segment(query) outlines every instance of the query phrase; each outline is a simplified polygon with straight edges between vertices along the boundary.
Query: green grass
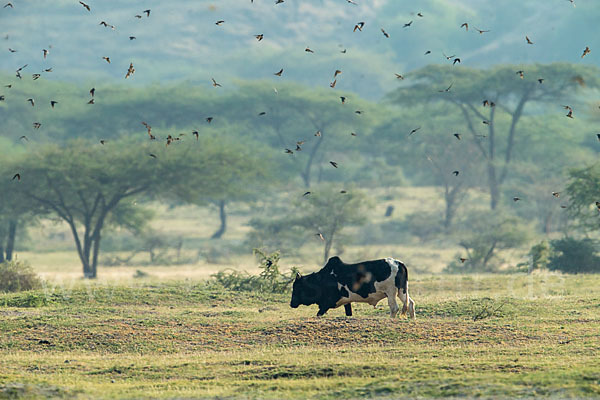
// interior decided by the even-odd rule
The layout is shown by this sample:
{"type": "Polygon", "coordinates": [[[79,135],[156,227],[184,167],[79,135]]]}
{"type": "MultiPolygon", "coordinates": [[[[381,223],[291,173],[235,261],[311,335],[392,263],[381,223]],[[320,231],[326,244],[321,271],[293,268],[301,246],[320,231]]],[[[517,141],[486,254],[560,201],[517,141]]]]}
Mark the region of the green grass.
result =
{"type": "Polygon", "coordinates": [[[144,397],[323,398],[479,396],[490,397],[600,397],[600,309],[599,276],[539,275],[437,276],[412,277],[409,289],[417,304],[418,319],[414,322],[401,318],[390,321],[385,300],[377,309],[364,305],[355,305],[355,317],[345,318],[342,309],[332,310],[323,318],[316,318],[314,307],[288,308],[289,296],[233,292],[205,282],[176,282],[160,283],[127,281],[117,285],[80,283],[68,288],[49,287],[39,291],[0,295],[0,397],[28,397],[139,398],[144,397]],[[485,309],[493,314],[475,322],[473,318],[485,309]]]}

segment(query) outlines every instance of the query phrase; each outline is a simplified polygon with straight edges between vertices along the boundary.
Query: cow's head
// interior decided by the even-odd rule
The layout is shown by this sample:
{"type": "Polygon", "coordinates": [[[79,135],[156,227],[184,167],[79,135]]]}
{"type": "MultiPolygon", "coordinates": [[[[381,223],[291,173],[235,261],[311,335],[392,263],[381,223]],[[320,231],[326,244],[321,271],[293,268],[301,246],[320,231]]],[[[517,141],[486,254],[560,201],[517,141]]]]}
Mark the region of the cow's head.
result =
{"type": "Polygon", "coordinates": [[[292,297],[290,304],[291,308],[296,308],[300,305],[311,305],[319,302],[322,295],[321,280],[319,275],[315,273],[310,274],[306,276],[302,276],[298,273],[293,284],[292,297]]]}

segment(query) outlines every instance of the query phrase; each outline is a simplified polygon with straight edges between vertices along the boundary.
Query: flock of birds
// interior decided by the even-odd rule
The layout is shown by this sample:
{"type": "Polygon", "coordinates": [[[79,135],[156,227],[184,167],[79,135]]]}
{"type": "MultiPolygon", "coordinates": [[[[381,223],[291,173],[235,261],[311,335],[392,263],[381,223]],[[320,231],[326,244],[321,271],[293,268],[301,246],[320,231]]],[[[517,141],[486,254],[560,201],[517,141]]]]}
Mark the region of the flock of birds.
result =
{"type": "MultiPolygon", "coordinates": [[[[294,150],[286,148],[285,153],[292,155],[296,152],[301,151],[305,140],[297,140],[294,150]]],[[[176,141],[179,141],[184,134],[174,136],[169,134],[165,139],[166,147],[176,141]]],[[[152,128],[147,122],[140,122],[146,129],[149,140],[158,140],[152,132],[152,128]]],[[[335,89],[339,75],[343,72],[337,68],[333,74],[332,80],[329,86],[335,89]]],[[[151,10],[147,9],[132,17],[137,19],[150,18],[151,10]]],[[[135,66],[131,62],[124,76],[126,80],[135,74],[135,66]]],[[[448,56],[443,52],[444,57],[455,65],[461,63],[461,59],[455,55],[448,56]]],[[[363,20],[354,25],[353,32],[362,32],[366,24],[363,20]]],[[[87,104],[91,105],[95,104],[95,96],[96,88],[89,89],[90,98],[87,104]]],[[[19,80],[23,79],[22,71],[29,65],[26,64],[16,70],[16,76],[19,80]]],[[[79,4],[85,11],[92,12],[92,7],[83,1],[78,0],[79,4]]],[[[573,107],[564,104],[564,108],[567,112],[566,117],[573,118],[573,107]]],[[[103,20],[98,25],[115,30],[115,26],[103,20]]],[[[488,29],[481,29],[473,26],[473,29],[481,35],[491,31],[488,29]]],[[[494,107],[495,103],[484,99],[482,103],[484,107],[494,107]]],[[[454,82],[447,87],[439,90],[440,93],[451,92],[454,82]]],[[[459,28],[468,32],[470,27],[468,22],[463,22],[459,28]]],[[[47,49],[41,49],[42,56],[45,60],[51,52],[47,49]]],[[[590,47],[586,46],[582,53],[581,58],[591,53],[590,47]]],[[[258,42],[264,40],[264,33],[253,35],[258,42]]],[[[212,86],[216,88],[223,87],[211,76],[212,86]]],[[[389,39],[391,35],[383,28],[379,28],[385,38],[389,39]]],[[[272,75],[282,77],[285,69],[281,68],[272,75]]],[[[413,23],[413,19],[403,24],[404,29],[410,28],[413,23]]],[[[525,70],[515,71],[520,78],[524,80],[525,70]]],[[[36,106],[35,98],[28,98],[27,101],[32,107],[36,106]]],[[[525,34],[525,42],[531,46],[535,43],[525,34]]],[[[109,56],[101,56],[101,59],[110,65],[111,61],[109,56]]],[[[40,129],[42,124],[37,121],[33,123],[33,129],[40,129]]],[[[35,73],[31,75],[34,81],[41,77],[41,73],[35,73]]],[[[51,99],[50,105],[53,110],[59,102],[51,99]]],[[[214,25],[221,26],[227,22],[224,20],[217,20],[214,25]]],[[[395,72],[395,77],[400,80],[404,80],[404,75],[395,72]]],[[[408,136],[415,134],[421,127],[409,131],[408,136]]],[[[424,18],[423,12],[416,12],[416,18],[424,18]]],[[[305,47],[305,53],[315,53],[310,47],[305,47]]],[[[338,168],[338,162],[330,161],[331,167],[338,168]]],[[[20,173],[16,173],[12,179],[17,180],[21,179],[20,173]]],[[[9,2],[3,8],[14,8],[13,3],[9,2]]],[[[45,68],[42,73],[52,73],[52,68],[45,68]]],[[[198,131],[193,131],[192,134],[198,141],[199,135],[198,131]]],[[[286,0],[275,0],[275,5],[283,4],[286,0]]],[[[346,97],[340,96],[341,105],[346,103],[346,97]]],[[[357,5],[354,0],[345,0],[348,4],[357,5]]],[[[0,102],[6,101],[6,96],[0,94],[0,102]]],[[[210,116],[206,118],[207,123],[211,123],[214,117],[210,116]]],[[[561,193],[552,191],[553,196],[558,198],[561,193]]],[[[460,133],[455,133],[456,140],[461,140],[460,133]]],[[[14,84],[7,84],[4,88],[11,89],[14,84]]],[[[8,52],[14,53],[18,51],[9,47],[8,52]]],[[[451,173],[457,177],[460,172],[456,170],[451,173]]],[[[321,240],[325,240],[321,233],[316,234],[321,240]]],[[[313,136],[320,137],[322,132],[318,131],[313,136]]],[[[514,203],[522,199],[518,197],[513,197],[514,203]]],[[[543,84],[545,79],[539,78],[538,83],[543,84]]],[[[28,141],[27,137],[23,135],[19,139],[28,141]]],[[[149,157],[158,158],[155,154],[149,153],[149,157]]],[[[303,196],[311,195],[311,191],[306,191],[303,196]]],[[[136,36],[129,36],[129,40],[136,40],[136,36]]],[[[574,0],[565,0],[571,3],[575,7],[574,0]]],[[[600,202],[595,203],[600,212],[600,202]]],[[[460,262],[465,262],[467,258],[460,258],[460,262]]],[[[432,51],[426,50],[425,55],[430,54],[432,51]]],[[[484,124],[490,124],[490,121],[483,121],[484,124]]],[[[102,139],[100,143],[105,144],[106,140],[102,139]]],[[[346,54],[346,48],[340,52],[346,54]]],[[[359,109],[354,113],[361,114],[359,109]]],[[[351,136],[357,136],[352,131],[351,136]]],[[[265,115],[264,111],[258,115],[265,115]]],[[[600,140],[600,133],[597,138],[600,140]]],[[[255,0],[250,0],[252,4],[255,0]]],[[[342,190],[342,194],[347,192],[342,190]]],[[[567,208],[563,204],[562,208],[567,208]]]]}

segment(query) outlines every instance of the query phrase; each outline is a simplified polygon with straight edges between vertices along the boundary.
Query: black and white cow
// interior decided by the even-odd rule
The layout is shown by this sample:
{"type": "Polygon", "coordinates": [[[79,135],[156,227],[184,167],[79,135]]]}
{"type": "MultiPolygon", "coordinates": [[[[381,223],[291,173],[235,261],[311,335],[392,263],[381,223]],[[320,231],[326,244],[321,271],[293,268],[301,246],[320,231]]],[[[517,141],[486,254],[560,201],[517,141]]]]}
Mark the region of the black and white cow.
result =
{"type": "Polygon", "coordinates": [[[301,305],[308,305],[317,304],[319,308],[317,316],[323,315],[331,308],[336,308],[344,304],[347,316],[352,315],[351,302],[366,302],[375,307],[379,301],[387,297],[391,318],[395,317],[399,310],[396,295],[403,303],[402,314],[409,313],[410,318],[415,318],[414,302],[408,295],[408,272],[406,266],[400,261],[390,258],[351,264],[344,263],[338,256],[329,259],[327,263],[320,271],[304,276],[298,274],[294,282],[290,306],[295,309],[301,305]]]}

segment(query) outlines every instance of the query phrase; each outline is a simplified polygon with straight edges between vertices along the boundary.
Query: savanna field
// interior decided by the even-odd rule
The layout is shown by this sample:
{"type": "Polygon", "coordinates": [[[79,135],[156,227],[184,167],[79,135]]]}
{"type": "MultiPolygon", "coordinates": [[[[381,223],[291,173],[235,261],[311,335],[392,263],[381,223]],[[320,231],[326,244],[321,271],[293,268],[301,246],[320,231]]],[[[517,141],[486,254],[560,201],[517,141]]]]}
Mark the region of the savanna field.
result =
{"type": "Polygon", "coordinates": [[[53,0],[5,0],[0,3],[0,399],[381,399],[484,398],[600,399],[600,20],[600,0],[201,0],[53,0]]]}
{"type": "Polygon", "coordinates": [[[417,320],[389,319],[387,306],[355,305],[354,317],[344,317],[342,308],[316,319],[314,308],[289,309],[289,295],[261,295],[228,291],[215,284],[188,280],[184,282],[123,281],[108,283],[75,283],[71,288],[49,285],[42,290],[0,296],[1,333],[0,395],[4,397],[157,398],[404,398],[454,396],[463,397],[596,397],[600,395],[600,316],[600,297],[597,292],[600,278],[593,276],[566,276],[544,273],[527,276],[523,274],[458,276],[413,275],[410,288],[417,305],[417,320]]]}

